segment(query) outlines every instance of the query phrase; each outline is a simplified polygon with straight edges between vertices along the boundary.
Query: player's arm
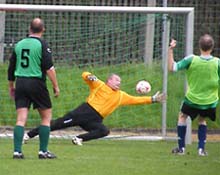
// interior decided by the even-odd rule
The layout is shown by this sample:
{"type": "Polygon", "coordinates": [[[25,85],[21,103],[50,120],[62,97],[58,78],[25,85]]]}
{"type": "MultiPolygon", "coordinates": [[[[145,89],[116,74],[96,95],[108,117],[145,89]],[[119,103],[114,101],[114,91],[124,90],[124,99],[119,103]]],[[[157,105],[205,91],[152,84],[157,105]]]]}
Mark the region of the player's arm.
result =
{"type": "Polygon", "coordinates": [[[173,71],[174,69],[174,62],[175,64],[173,50],[176,46],[176,40],[172,39],[170,43],[170,45],[168,51],[168,69],[169,71],[173,71]]]}
{"type": "Polygon", "coordinates": [[[54,93],[55,97],[58,97],[60,92],[56,76],[56,72],[54,66],[51,67],[51,68],[46,71],[47,75],[52,83],[54,93]]]}
{"type": "Polygon", "coordinates": [[[98,79],[96,76],[89,72],[83,72],[82,74],[82,78],[86,81],[97,81],[98,79]]]}
{"type": "Polygon", "coordinates": [[[14,75],[16,64],[16,54],[14,50],[12,54],[13,55],[11,55],[8,69],[8,73],[9,89],[9,94],[12,99],[14,99],[14,95],[15,89],[14,85],[15,77],[15,73],[14,75]]]}
{"type": "Polygon", "coordinates": [[[144,104],[159,103],[164,101],[165,99],[166,101],[166,95],[164,93],[160,93],[159,90],[155,95],[151,96],[133,96],[126,93],[122,91],[121,105],[129,105],[144,104]]]}
{"type": "Polygon", "coordinates": [[[42,66],[45,71],[46,69],[46,73],[52,84],[55,97],[58,97],[60,92],[56,75],[56,73],[55,69],[53,65],[51,51],[46,42],[44,41],[42,41],[43,52],[42,53],[42,66]]]}
{"type": "Polygon", "coordinates": [[[102,81],[98,79],[95,75],[89,72],[83,72],[82,75],[83,80],[92,88],[96,88],[97,87],[102,83],[104,83],[102,81]]]}
{"type": "Polygon", "coordinates": [[[188,69],[193,59],[194,55],[192,54],[183,58],[183,59],[177,62],[176,63],[174,59],[174,55],[173,51],[176,46],[176,40],[172,39],[169,47],[168,54],[168,69],[169,71],[174,72],[185,69],[188,69]]]}

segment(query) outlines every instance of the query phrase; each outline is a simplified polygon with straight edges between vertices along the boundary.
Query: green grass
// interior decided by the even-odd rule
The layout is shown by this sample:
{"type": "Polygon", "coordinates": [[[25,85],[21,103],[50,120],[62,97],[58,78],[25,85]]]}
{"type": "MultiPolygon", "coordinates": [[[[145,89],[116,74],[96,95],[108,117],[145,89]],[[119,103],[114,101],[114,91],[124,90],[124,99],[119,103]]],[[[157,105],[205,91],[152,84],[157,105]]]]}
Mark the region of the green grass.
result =
{"type": "Polygon", "coordinates": [[[25,160],[12,160],[12,139],[1,139],[0,142],[1,149],[0,150],[0,174],[15,175],[22,175],[26,174],[37,175],[58,175],[62,174],[87,175],[142,175],[146,174],[153,175],[194,175],[209,174],[211,175],[218,174],[220,170],[220,148],[219,143],[207,143],[207,149],[209,152],[209,156],[205,157],[198,157],[196,150],[197,144],[195,143],[187,146],[187,154],[183,156],[176,156],[171,154],[170,150],[177,144],[173,142],[159,141],[154,142],[148,141],[130,141],[108,140],[98,140],[87,142],[81,147],[72,145],[69,140],[63,140],[51,139],[50,146],[50,150],[58,155],[58,159],[54,160],[40,160],[37,158],[38,140],[33,140],[29,142],[29,144],[23,146],[23,150],[26,158],[25,160]]]}

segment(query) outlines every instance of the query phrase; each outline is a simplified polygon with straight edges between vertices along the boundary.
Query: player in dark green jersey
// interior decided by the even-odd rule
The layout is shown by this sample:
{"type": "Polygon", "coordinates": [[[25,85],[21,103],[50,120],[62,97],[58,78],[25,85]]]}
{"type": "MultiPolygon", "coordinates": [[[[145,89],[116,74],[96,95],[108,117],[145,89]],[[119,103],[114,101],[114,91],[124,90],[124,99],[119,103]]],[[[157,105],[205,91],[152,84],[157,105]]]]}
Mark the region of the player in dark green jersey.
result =
{"type": "Polygon", "coordinates": [[[28,112],[32,103],[34,109],[37,109],[41,117],[41,124],[39,132],[40,147],[38,157],[41,159],[48,159],[56,158],[55,155],[48,151],[48,145],[50,130],[50,123],[52,116],[52,106],[48,90],[46,84],[46,75],[48,76],[52,83],[55,96],[59,96],[59,89],[55,71],[52,60],[51,52],[46,42],[43,40],[41,38],[45,30],[43,21],[39,18],[34,18],[31,23],[29,30],[29,36],[23,39],[17,43],[10,59],[10,63],[8,69],[9,90],[10,94],[15,100],[17,116],[16,126],[14,128],[14,151],[13,158],[18,159],[23,159],[24,157],[22,150],[22,141],[24,133],[24,127],[28,116],[28,112]],[[15,79],[16,81],[15,86],[14,83],[15,79]]]}
{"type": "Polygon", "coordinates": [[[177,130],[178,138],[178,147],[173,149],[172,153],[183,155],[185,152],[185,146],[186,124],[186,118],[189,116],[193,121],[198,115],[198,156],[206,156],[207,152],[205,151],[205,147],[207,131],[206,117],[210,118],[214,122],[216,118],[216,108],[219,99],[218,94],[219,81],[220,73],[220,69],[219,58],[212,56],[211,54],[214,47],[214,42],[213,38],[208,34],[204,34],[206,35],[201,36],[199,41],[200,55],[192,55],[188,56],[181,60],[177,62],[174,61],[173,50],[176,45],[176,41],[174,40],[171,41],[169,49],[169,55],[168,62],[169,70],[175,72],[181,70],[186,69],[186,73],[188,86],[185,97],[182,104],[178,119],[177,130]]]}

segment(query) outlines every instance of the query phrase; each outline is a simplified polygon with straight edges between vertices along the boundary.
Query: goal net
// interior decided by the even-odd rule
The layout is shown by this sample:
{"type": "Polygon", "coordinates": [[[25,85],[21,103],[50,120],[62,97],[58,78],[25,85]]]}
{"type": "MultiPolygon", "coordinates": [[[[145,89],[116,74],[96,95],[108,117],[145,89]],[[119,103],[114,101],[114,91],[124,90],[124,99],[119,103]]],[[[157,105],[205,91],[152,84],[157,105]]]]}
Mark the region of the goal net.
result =
{"type": "MultiPolygon", "coordinates": [[[[152,95],[159,90],[168,93],[166,88],[168,80],[167,75],[166,61],[167,49],[170,37],[175,37],[178,41],[178,52],[175,54],[181,57],[187,52],[191,51],[185,43],[190,40],[188,35],[193,33],[186,33],[190,31],[188,13],[192,10],[177,8],[167,8],[165,12],[163,8],[154,8],[155,12],[150,8],[123,8],[91,7],[63,6],[45,6],[5,5],[0,8],[0,19],[2,24],[1,31],[2,38],[0,46],[4,48],[4,56],[2,56],[1,72],[0,107],[0,126],[14,126],[16,119],[16,114],[14,105],[14,101],[9,98],[8,93],[8,85],[6,80],[8,61],[16,42],[27,36],[29,24],[32,19],[36,17],[40,17],[44,20],[46,29],[43,37],[48,43],[51,49],[56,70],[61,93],[59,98],[54,98],[50,82],[48,80],[48,85],[52,99],[53,107],[53,119],[61,117],[66,113],[84,102],[89,93],[87,85],[82,80],[81,75],[83,71],[89,71],[95,74],[99,78],[104,81],[110,73],[116,73],[121,76],[122,80],[121,89],[132,95],[138,95],[135,91],[135,86],[138,80],[145,79],[150,82],[152,89],[148,95],[152,95]]],[[[164,106],[160,104],[146,105],[140,105],[120,107],[103,121],[110,129],[131,130],[139,131],[152,129],[161,133],[163,129],[170,128],[174,128],[176,124],[176,114],[178,113],[179,103],[175,103],[175,95],[169,95],[169,100],[164,106]]],[[[39,125],[40,119],[38,113],[31,109],[28,118],[27,127],[31,128],[39,125]]],[[[183,82],[184,77],[179,77],[171,77],[172,81],[183,82]]],[[[175,87],[182,89],[183,84],[179,83],[175,87]]]]}

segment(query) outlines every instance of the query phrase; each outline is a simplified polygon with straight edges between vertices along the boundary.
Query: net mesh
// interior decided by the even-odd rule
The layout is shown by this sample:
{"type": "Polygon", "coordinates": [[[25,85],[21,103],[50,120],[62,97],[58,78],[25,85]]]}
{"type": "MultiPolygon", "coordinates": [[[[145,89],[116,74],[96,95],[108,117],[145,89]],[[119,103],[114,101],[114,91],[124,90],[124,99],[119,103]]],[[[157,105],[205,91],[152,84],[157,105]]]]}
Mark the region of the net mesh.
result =
{"type": "MultiPolygon", "coordinates": [[[[4,60],[5,64],[0,67],[2,83],[0,91],[0,124],[3,126],[10,126],[14,125],[16,118],[14,103],[9,97],[6,78],[8,61],[16,42],[27,36],[30,21],[35,17],[40,17],[45,21],[46,30],[43,37],[51,47],[58,80],[61,91],[61,96],[57,99],[52,96],[52,87],[48,80],[48,87],[50,90],[53,106],[53,117],[54,119],[62,116],[69,111],[75,108],[85,100],[89,92],[81,77],[82,71],[89,71],[95,74],[104,81],[110,73],[116,73],[120,75],[122,79],[122,84],[121,89],[132,95],[137,95],[134,88],[139,79],[145,79],[151,83],[152,91],[147,95],[152,95],[158,90],[162,90],[163,85],[162,52],[163,14],[151,14],[151,15],[135,13],[113,13],[69,12],[11,12],[7,11],[5,15],[4,60]],[[153,56],[146,55],[146,44],[148,40],[152,40],[151,44],[153,56]],[[150,59],[152,59],[152,64],[145,63],[150,59]],[[151,33],[147,30],[151,28],[151,33]]],[[[161,115],[162,107],[159,103],[154,105],[145,105],[127,106],[119,108],[104,121],[110,128],[161,128],[161,115]]],[[[184,15],[171,15],[167,20],[171,21],[170,35],[176,38],[179,42],[177,55],[184,55],[185,25],[185,19],[184,15]]],[[[32,127],[38,125],[40,120],[37,111],[30,109],[27,126],[32,127]]],[[[168,113],[178,113],[179,103],[176,104],[168,103],[168,113]]],[[[171,122],[167,123],[168,127],[175,127],[176,119],[171,122]]],[[[170,77],[180,82],[185,77],[170,77]]],[[[169,115],[167,116],[176,118],[176,116],[169,115]]],[[[175,101],[172,96],[169,98],[175,101]]]]}

